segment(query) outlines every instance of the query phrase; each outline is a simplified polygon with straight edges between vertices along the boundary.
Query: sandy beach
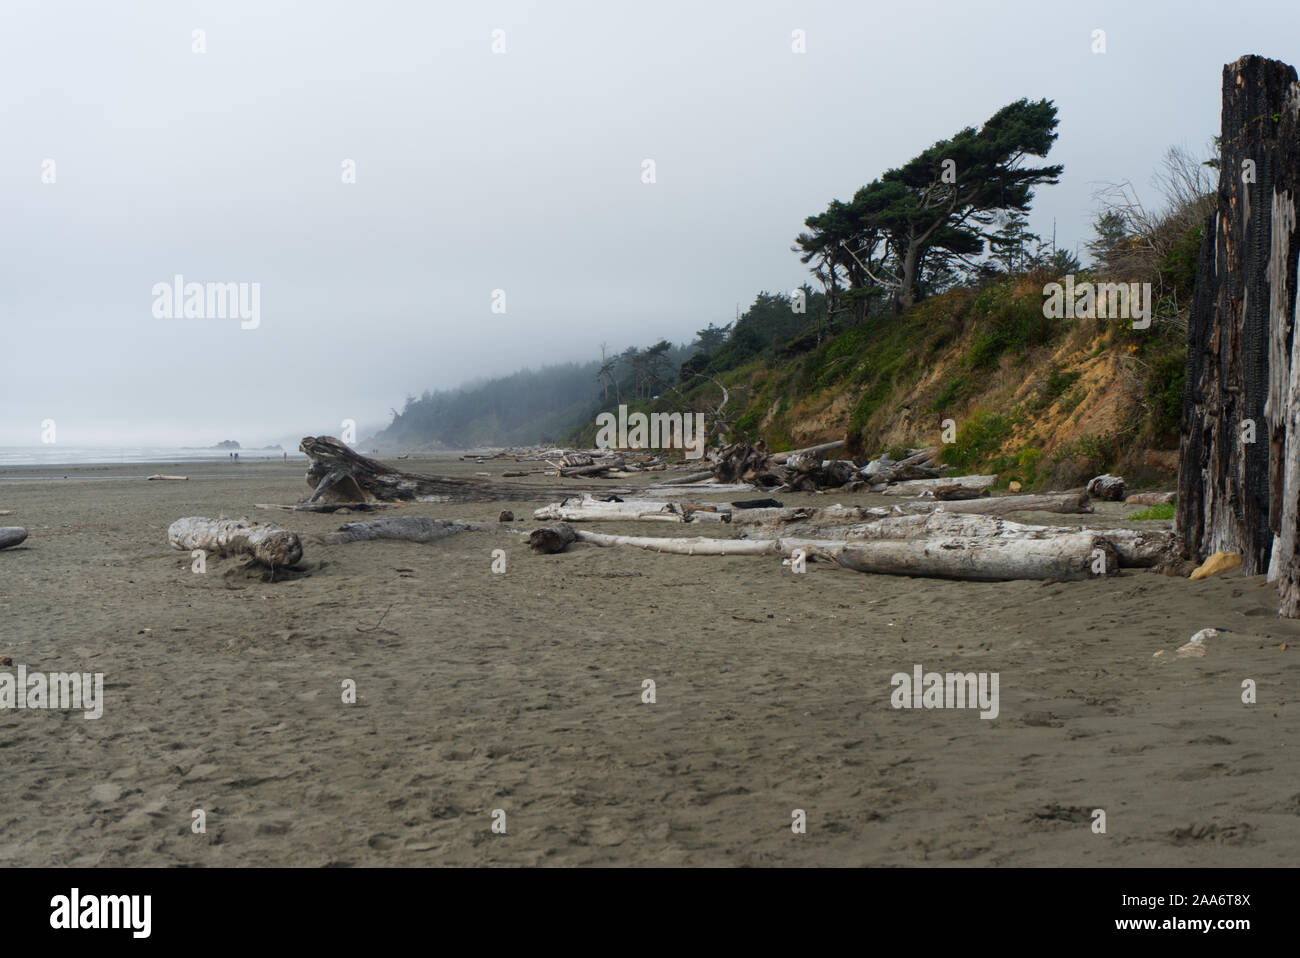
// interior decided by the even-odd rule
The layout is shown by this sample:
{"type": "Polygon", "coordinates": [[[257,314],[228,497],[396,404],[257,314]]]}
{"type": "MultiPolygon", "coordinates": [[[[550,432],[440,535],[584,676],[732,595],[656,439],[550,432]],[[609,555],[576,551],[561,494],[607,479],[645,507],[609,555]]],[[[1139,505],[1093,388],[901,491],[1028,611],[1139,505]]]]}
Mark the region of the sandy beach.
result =
{"type": "MultiPolygon", "coordinates": [[[[775,558],[683,557],[578,544],[562,555],[532,556],[517,535],[473,531],[430,545],[380,541],[327,546],[307,541],[302,570],[276,582],[238,560],[209,557],[205,575],[167,544],[166,527],[180,516],[251,516],[306,534],[326,532],[355,517],[255,510],[254,503],[294,503],[307,492],[303,462],[221,462],[0,469],[0,524],[26,526],[30,539],[0,554],[0,654],[31,670],[103,672],[103,717],[53,710],[0,711],[0,865],[398,865],[1292,865],[1300,849],[1298,622],[1278,619],[1274,589],[1234,573],[1198,582],[1138,570],[1084,583],[966,583],[864,575],[814,562],[799,576],[775,558]],[[920,664],[927,671],[998,672],[1001,714],[990,721],[967,709],[892,709],[890,677],[920,664]],[[1203,658],[1152,657],[1210,626],[1221,630],[1203,658]],[[189,482],[145,482],[153,472],[190,474],[189,482]],[[1242,680],[1257,682],[1257,704],[1242,704],[1242,680]],[[806,811],[807,834],[791,832],[793,810],[806,811]],[[1105,809],[1106,833],[1093,833],[1093,809],[1105,809]],[[507,553],[505,574],[491,571],[496,548],[507,553]],[[341,701],[344,681],[356,682],[356,704],[341,701]],[[495,809],[505,811],[506,834],[491,831],[495,809]],[[655,682],[655,703],[642,702],[643,680],[655,682]],[[205,812],[206,832],[191,831],[194,810],[205,812]]],[[[503,507],[528,520],[538,503],[415,503],[385,513],[494,520],[503,507]]],[[[457,475],[504,471],[514,463],[474,464],[449,455],[400,463],[408,471],[457,475]]],[[[881,496],[783,495],[786,504],[880,503],[881,496]]],[[[677,527],[602,523],[602,531],[671,536],[677,527]]],[[[1135,508],[1101,504],[1097,521],[1119,521],[1135,508]]]]}

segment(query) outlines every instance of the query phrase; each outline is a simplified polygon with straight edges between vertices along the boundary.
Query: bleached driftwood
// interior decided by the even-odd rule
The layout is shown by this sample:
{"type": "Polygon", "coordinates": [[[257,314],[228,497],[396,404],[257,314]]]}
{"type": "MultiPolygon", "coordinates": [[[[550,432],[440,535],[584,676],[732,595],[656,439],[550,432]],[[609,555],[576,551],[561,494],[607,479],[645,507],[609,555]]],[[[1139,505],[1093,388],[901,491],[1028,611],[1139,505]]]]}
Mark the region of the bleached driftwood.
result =
{"type": "Polygon", "coordinates": [[[155,474],[147,477],[148,481],[158,481],[162,480],[171,481],[188,481],[188,476],[181,476],[161,474],[155,474]]]}
{"type": "Polygon", "coordinates": [[[711,478],[712,474],[709,470],[691,472],[671,479],[662,480],[659,484],[664,486],[673,485],[679,485],[700,482],[711,478]]]}
{"type": "Polygon", "coordinates": [[[536,509],[533,514],[534,518],[541,520],[588,521],[656,521],[677,522],[704,521],[725,522],[730,520],[732,509],[727,503],[686,503],[655,500],[632,499],[616,501],[606,501],[586,495],[580,498],[571,498],[536,509]]]}
{"type": "Polygon", "coordinates": [[[1065,514],[1085,514],[1094,512],[1089,495],[1082,492],[1070,493],[993,497],[967,501],[943,502],[932,500],[905,503],[902,507],[905,511],[916,513],[940,511],[986,515],[1004,515],[1008,513],[1032,511],[1065,514]]]}
{"type": "Polygon", "coordinates": [[[739,442],[710,453],[710,466],[713,477],[719,483],[745,482],[759,488],[789,490],[801,489],[811,491],[827,488],[836,488],[858,481],[854,464],[846,461],[822,461],[821,454],[845,445],[843,440],[776,454],[769,454],[762,440],[755,443],[739,442]]]}
{"type": "MultiPolygon", "coordinates": [[[[936,512],[926,515],[891,516],[848,525],[812,521],[800,528],[799,533],[818,540],[842,539],[851,545],[864,540],[889,540],[898,541],[952,537],[961,538],[1052,539],[1084,533],[1107,541],[1114,550],[1120,567],[1147,568],[1173,558],[1176,545],[1174,533],[1167,529],[1101,529],[1076,526],[1048,526],[1026,525],[990,516],[936,512]]],[[[741,536],[760,537],[764,529],[760,526],[741,530],[741,536]]]]}
{"type": "Polygon", "coordinates": [[[921,479],[905,481],[879,488],[872,484],[871,491],[886,495],[914,496],[933,491],[944,486],[955,485],[978,490],[991,488],[997,481],[997,475],[982,475],[978,476],[947,477],[928,479],[921,479]]]}
{"type": "Polygon", "coordinates": [[[27,530],[22,527],[0,527],[0,549],[6,548],[17,545],[24,541],[28,536],[27,530]]]}
{"type": "Polygon", "coordinates": [[[854,571],[896,575],[990,581],[1022,579],[1037,580],[1054,579],[1064,581],[1091,578],[1118,572],[1119,562],[1115,549],[1106,539],[1089,533],[1073,533],[1042,539],[951,537],[917,540],[848,541],[798,537],[767,539],[666,538],[611,535],[571,529],[576,540],[603,546],[629,546],[667,554],[719,556],[791,555],[800,550],[807,554],[827,557],[854,571]]]}
{"type": "Polygon", "coordinates": [[[755,487],[747,483],[733,483],[699,482],[700,483],[681,484],[674,486],[661,485],[657,484],[646,487],[645,492],[651,492],[662,497],[685,496],[694,493],[717,494],[746,493],[752,493],[755,487]]]}
{"type": "Polygon", "coordinates": [[[572,530],[576,540],[592,543],[601,546],[628,546],[668,554],[725,556],[730,555],[769,555],[779,553],[781,539],[730,539],[705,537],[671,538],[615,535],[578,530],[572,530]]]}
{"type": "Polygon", "coordinates": [[[942,470],[938,462],[939,449],[931,447],[911,451],[904,459],[896,461],[885,455],[869,462],[858,471],[859,477],[875,486],[892,482],[938,478],[942,470]]]}
{"type": "Polygon", "coordinates": [[[772,455],[772,461],[776,464],[786,464],[791,459],[798,456],[815,456],[819,457],[824,453],[841,448],[846,445],[846,440],[837,440],[821,444],[772,455]]]}
{"type": "Polygon", "coordinates": [[[298,536],[272,523],[257,523],[246,519],[215,519],[200,517],[186,517],[172,523],[168,531],[169,542],[173,548],[186,551],[201,549],[224,555],[230,554],[243,555],[272,568],[296,565],[302,559],[302,547],[298,536]]]}
{"type": "Polygon", "coordinates": [[[731,523],[741,536],[756,537],[763,535],[763,530],[772,530],[772,536],[776,535],[775,531],[798,525],[801,532],[804,525],[815,526],[861,522],[894,514],[891,510],[875,507],[845,506],[836,504],[828,507],[762,508],[732,512],[731,523]]]}
{"type": "Polygon", "coordinates": [[[1089,481],[1085,489],[1091,496],[1108,501],[1122,501],[1127,495],[1127,486],[1125,480],[1121,477],[1108,474],[1102,474],[1089,481]]]}
{"type": "Polygon", "coordinates": [[[1045,539],[973,538],[957,537],[921,540],[883,540],[849,543],[834,556],[838,564],[861,572],[985,581],[1054,579],[1064,581],[1094,578],[1118,573],[1119,563],[1114,548],[1106,539],[1087,533],[1075,533],[1045,539]]]}

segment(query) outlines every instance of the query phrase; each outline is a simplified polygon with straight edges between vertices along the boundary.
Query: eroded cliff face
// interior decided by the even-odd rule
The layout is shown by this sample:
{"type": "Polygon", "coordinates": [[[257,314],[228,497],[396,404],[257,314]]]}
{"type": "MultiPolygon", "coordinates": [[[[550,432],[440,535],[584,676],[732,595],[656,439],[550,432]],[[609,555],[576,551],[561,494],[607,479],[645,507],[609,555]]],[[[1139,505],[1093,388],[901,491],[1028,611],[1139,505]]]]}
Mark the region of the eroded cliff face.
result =
{"type": "Polygon", "coordinates": [[[930,299],[902,316],[873,319],[806,353],[736,371],[724,377],[735,397],[733,435],[762,435],[774,448],[804,446],[847,436],[854,452],[873,455],[891,449],[945,443],[945,460],[964,471],[997,471],[1005,483],[1015,479],[1029,486],[1072,486],[1101,471],[1119,469],[1137,483],[1171,484],[1177,471],[1177,427],[1186,350],[1184,329],[1165,319],[1142,331],[1124,319],[1046,319],[1042,314],[1043,284],[1037,279],[1008,280],[982,291],[961,290],[930,299]]]}

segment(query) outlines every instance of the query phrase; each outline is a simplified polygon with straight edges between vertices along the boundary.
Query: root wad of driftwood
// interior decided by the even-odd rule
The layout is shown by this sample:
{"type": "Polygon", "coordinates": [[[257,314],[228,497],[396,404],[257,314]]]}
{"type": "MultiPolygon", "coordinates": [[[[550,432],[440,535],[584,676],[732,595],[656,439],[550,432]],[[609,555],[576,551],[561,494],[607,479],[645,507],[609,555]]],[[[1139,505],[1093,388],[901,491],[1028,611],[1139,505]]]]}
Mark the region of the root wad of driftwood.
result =
{"type": "Polygon", "coordinates": [[[356,509],[358,504],[410,501],[486,501],[544,499],[583,490],[570,487],[540,486],[501,482],[478,477],[437,477],[403,472],[376,460],[360,455],[334,437],[304,437],[299,448],[311,460],[306,479],[314,492],[295,507],[318,512],[321,504],[339,504],[356,509]]]}

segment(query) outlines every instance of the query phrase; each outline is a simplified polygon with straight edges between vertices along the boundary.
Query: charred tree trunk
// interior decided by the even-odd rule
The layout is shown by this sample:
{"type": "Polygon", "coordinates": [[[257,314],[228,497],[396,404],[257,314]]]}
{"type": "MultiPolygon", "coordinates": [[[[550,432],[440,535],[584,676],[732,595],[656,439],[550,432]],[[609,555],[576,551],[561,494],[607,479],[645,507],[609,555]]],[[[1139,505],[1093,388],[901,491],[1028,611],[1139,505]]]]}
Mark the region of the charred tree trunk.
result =
{"type": "Polygon", "coordinates": [[[1224,68],[1220,176],[1216,217],[1208,224],[1198,260],[1197,281],[1189,324],[1189,352],[1182,426],[1177,527],[1185,556],[1196,561],[1218,551],[1241,552],[1245,575],[1260,574],[1268,569],[1275,531],[1280,529],[1285,440],[1286,391],[1290,376],[1296,262],[1294,199],[1300,175],[1300,145],[1297,141],[1297,112],[1300,108],[1300,89],[1294,67],[1249,55],[1224,68]]]}

